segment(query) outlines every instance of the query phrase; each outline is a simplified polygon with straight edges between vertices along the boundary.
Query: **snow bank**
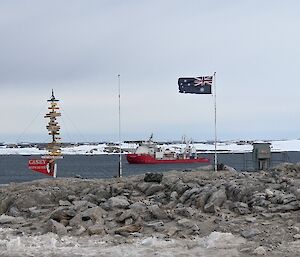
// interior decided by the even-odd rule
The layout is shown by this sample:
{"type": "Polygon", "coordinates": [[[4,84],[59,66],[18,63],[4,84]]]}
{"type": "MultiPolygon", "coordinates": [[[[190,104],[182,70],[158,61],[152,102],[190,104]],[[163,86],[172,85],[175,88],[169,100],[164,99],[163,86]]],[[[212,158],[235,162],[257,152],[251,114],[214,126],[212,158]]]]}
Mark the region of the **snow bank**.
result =
{"type": "Polygon", "coordinates": [[[244,239],[236,237],[229,233],[214,232],[209,236],[205,238],[196,238],[193,240],[184,239],[168,240],[152,237],[141,239],[134,239],[130,240],[120,236],[102,238],[98,236],[74,237],[60,237],[55,234],[49,233],[44,235],[34,236],[19,236],[13,235],[13,230],[3,229],[0,228],[0,255],[19,257],[20,256],[60,256],[64,257],[75,256],[85,256],[90,257],[95,256],[118,257],[132,257],[159,256],[163,257],[196,256],[228,256],[237,255],[239,246],[245,242],[244,239]],[[124,242],[125,239],[129,242],[124,242]]]}
{"type": "MultiPolygon", "coordinates": [[[[88,155],[111,154],[118,154],[118,145],[109,145],[104,143],[95,145],[93,144],[86,144],[77,146],[61,148],[64,155],[88,155]]],[[[226,142],[221,142],[217,143],[217,148],[218,152],[223,153],[240,153],[251,152],[253,147],[251,143],[241,142],[228,141],[226,142]]],[[[41,155],[46,154],[46,150],[41,150],[35,147],[11,148],[6,147],[8,146],[0,146],[0,155],[41,155]]],[[[268,141],[271,145],[272,152],[293,151],[300,151],[300,142],[299,138],[294,140],[286,140],[268,141]]],[[[215,148],[213,143],[196,143],[194,145],[198,152],[207,153],[213,153],[215,148]]],[[[163,144],[162,147],[172,149],[179,152],[184,148],[184,144],[163,144]]],[[[123,143],[121,147],[125,153],[137,147],[137,144],[131,144],[123,143]]]]}

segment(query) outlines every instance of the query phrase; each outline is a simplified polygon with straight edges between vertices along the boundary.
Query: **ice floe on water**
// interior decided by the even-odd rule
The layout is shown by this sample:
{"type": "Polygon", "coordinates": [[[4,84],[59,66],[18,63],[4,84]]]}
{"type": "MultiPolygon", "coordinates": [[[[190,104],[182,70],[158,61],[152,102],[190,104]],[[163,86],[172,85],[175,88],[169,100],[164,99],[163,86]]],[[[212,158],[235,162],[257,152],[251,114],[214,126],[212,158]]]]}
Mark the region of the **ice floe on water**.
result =
{"type": "Polygon", "coordinates": [[[95,256],[116,257],[141,257],[160,256],[164,257],[201,256],[239,256],[239,252],[238,248],[245,243],[244,239],[235,236],[230,233],[213,232],[207,237],[191,239],[172,239],[168,240],[155,237],[140,238],[129,240],[120,236],[112,237],[89,236],[79,237],[60,237],[55,234],[51,233],[35,236],[19,235],[14,235],[12,230],[0,228],[0,256],[8,256],[21,257],[30,256],[63,256],[67,257],[76,256],[84,256],[91,257],[95,256]]]}

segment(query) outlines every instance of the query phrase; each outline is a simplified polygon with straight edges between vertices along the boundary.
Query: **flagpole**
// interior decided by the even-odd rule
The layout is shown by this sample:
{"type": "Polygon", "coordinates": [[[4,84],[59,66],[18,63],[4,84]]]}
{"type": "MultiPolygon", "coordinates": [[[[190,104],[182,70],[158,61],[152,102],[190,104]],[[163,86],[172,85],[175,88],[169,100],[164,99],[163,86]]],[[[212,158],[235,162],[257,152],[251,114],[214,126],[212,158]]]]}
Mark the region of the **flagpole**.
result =
{"type": "Polygon", "coordinates": [[[216,73],[215,71],[213,77],[215,78],[213,79],[214,83],[214,127],[215,131],[214,132],[215,139],[214,146],[215,150],[214,157],[214,171],[217,171],[217,162],[218,164],[217,157],[217,113],[216,96],[216,73]]]}
{"type": "Polygon", "coordinates": [[[121,147],[121,102],[120,85],[120,74],[118,74],[118,95],[119,111],[119,171],[118,176],[121,177],[122,177],[122,164],[121,147]]]}

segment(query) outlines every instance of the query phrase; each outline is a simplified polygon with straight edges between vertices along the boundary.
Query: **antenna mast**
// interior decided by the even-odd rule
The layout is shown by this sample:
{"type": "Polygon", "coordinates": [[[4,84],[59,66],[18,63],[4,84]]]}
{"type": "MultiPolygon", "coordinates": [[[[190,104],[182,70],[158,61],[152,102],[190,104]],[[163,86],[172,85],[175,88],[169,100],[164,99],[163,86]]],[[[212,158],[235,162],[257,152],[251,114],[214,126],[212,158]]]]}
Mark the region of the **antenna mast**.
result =
{"type": "Polygon", "coordinates": [[[119,111],[119,171],[118,176],[121,177],[122,177],[122,157],[121,152],[122,154],[121,145],[121,101],[120,84],[120,75],[118,75],[118,95],[119,111]]]}

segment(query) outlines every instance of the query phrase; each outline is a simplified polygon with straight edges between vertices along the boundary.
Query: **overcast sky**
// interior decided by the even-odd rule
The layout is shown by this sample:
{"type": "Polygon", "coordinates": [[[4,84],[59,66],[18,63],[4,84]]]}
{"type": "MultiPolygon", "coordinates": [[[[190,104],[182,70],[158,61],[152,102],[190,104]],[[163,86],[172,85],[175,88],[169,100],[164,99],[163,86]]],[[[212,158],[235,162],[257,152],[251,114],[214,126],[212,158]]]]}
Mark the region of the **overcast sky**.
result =
{"type": "Polygon", "coordinates": [[[300,93],[298,78],[300,63],[300,2],[291,0],[284,1],[268,0],[111,0],[18,0],[1,0],[0,5],[0,87],[1,91],[0,112],[1,118],[0,141],[48,141],[43,115],[47,110],[47,101],[53,87],[62,107],[61,127],[63,141],[91,141],[118,140],[118,74],[121,74],[121,103],[122,137],[126,140],[147,138],[153,131],[156,140],[179,139],[184,135],[197,140],[210,140],[214,138],[213,95],[191,95],[178,93],[177,78],[184,76],[212,75],[216,70],[218,136],[219,140],[232,139],[286,139],[299,138],[300,121],[299,117],[300,93]]]}

